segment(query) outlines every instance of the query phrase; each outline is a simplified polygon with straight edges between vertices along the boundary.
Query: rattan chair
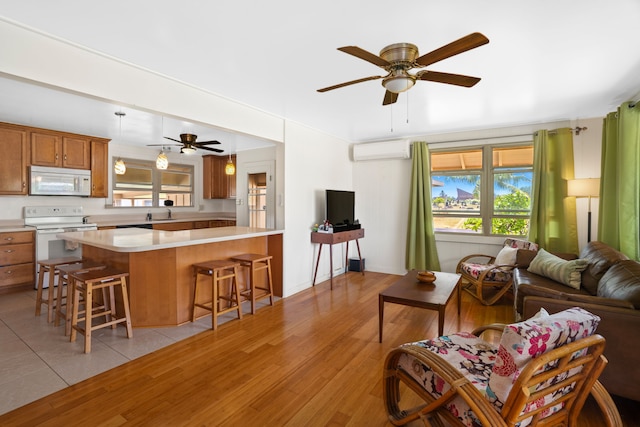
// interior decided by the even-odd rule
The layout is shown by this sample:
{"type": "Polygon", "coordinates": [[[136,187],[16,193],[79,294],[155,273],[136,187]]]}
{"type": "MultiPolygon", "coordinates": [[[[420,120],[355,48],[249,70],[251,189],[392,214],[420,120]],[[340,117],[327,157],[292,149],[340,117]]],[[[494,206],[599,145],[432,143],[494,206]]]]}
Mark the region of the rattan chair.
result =
{"type": "MultiPolygon", "coordinates": [[[[605,339],[598,335],[590,335],[599,321],[598,317],[576,307],[558,314],[561,320],[554,324],[558,316],[547,316],[548,321],[531,320],[512,325],[490,325],[473,331],[404,345],[392,350],[386,359],[384,367],[383,396],[389,419],[394,425],[403,425],[421,418],[426,426],[444,426],[443,420],[453,426],[481,425],[486,426],[577,426],[577,418],[590,392],[600,407],[607,426],[622,426],[621,418],[611,397],[597,379],[607,363],[603,354],[605,339]],[[401,393],[414,393],[425,403],[410,409],[401,409],[401,393]],[[488,329],[503,330],[500,346],[496,346],[477,337],[488,329]],[[584,319],[586,313],[597,320],[580,324],[573,320],[576,313],[584,319]],[[533,356],[528,354],[535,349],[533,356]]],[[[417,396],[405,397],[415,406],[417,396]]]]}
{"type": "Polygon", "coordinates": [[[510,238],[505,240],[503,248],[501,252],[511,249],[514,251],[508,262],[500,261],[500,253],[496,256],[481,254],[473,254],[466,256],[459,261],[456,268],[456,272],[461,275],[463,289],[467,291],[477,298],[483,305],[492,305],[498,301],[502,296],[512,288],[512,270],[516,267],[515,258],[517,249],[523,249],[537,251],[538,245],[532,242],[510,238]]]}

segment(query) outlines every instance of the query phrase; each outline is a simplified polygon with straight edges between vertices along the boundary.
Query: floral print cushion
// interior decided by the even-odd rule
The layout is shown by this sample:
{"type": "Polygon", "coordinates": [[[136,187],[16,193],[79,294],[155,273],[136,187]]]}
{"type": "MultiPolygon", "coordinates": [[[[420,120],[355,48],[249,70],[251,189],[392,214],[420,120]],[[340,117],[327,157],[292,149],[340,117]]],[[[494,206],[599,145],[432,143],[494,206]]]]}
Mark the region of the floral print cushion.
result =
{"type": "MultiPolygon", "coordinates": [[[[416,342],[410,344],[423,347],[445,359],[453,366],[461,371],[466,378],[483,393],[487,387],[497,353],[496,347],[469,333],[463,332],[434,339],[416,342]]],[[[414,357],[405,353],[399,360],[400,367],[411,376],[429,393],[437,398],[450,389],[450,385],[446,383],[437,375],[426,366],[414,357]]],[[[453,414],[465,425],[469,427],[481,426],[479,421],[467,403],[460,397],[456,397],[447,404],[447,409],[453,414]]]]}
{"type": "Polygon", "coordinates": [[[490,264],[470,263],[462,263],[460,267],[462,272],[467,275],[476,279],[487,269],[492,269],[485,277],[484,281],[499,282],[509,282],[512,276],[511,272],[506,270],[500,269],[493,269],[494,266],[490,264]]]}
{"type": "MultiPolygon", "coordinates": [[[[575,307],[555,314],[528,320],[506,326],[503,332],[486,392],[489,399],[499,408],[503,406],[512,388],[522,369],[534,358],[563,345],[594,334],[601,318],[578,307],[575,307]]],[[[546,396],[537,403],[544,404],[553,401],[570,390],[559,390],[558,392],[546,396]]],[[[549,414],[562,408],[562,403],[549,410],[549,414]]],[[[521,426],[527,425],[531,419],[522,420],[521,426]]],[[[559,378],[552,378],[548,382],[557,382],[559,378]]],[[[577,372],[568,372],[571,376],[577,372]]]]}

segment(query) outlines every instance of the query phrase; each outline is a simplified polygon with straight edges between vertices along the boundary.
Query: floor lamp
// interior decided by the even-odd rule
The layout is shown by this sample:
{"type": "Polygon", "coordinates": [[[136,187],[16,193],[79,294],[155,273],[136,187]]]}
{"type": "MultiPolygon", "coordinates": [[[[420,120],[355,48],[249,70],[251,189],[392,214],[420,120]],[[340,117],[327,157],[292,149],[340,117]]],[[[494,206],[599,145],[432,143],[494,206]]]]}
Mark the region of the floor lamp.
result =
{"type": "Polygon", "coordinates": [[[591,242],[591,197],[599,197],[600,183],[600,178],[585,178],[583,179],[578,179],[568,180],[567,187],[567,196],[579,198],[588,197],[589,200],[588,205],[588,232],[587,241],[591,242]]]}

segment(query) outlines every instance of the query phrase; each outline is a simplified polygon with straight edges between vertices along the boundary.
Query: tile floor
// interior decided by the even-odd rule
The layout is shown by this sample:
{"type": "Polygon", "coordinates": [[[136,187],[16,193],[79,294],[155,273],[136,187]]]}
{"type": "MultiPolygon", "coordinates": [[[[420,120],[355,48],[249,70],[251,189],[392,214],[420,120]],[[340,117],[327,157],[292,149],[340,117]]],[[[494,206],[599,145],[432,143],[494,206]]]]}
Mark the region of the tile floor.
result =
{"type": "MultiPolygon", "coordinates": [[[[42,315],[35,317],[36,290],[0,295],[0,415],[95,375],[210,328],[212,323],[209,315],[194,322],[171,328],[142,329],[135,328],[131,339],[126,339],[126,331],[122,326],[114,330],[108,328],[98,330],[93,333],[91,354],[83,354],[84,340],[80,335],[73,344],[64,333],[64,324],[56,327],[51,323],[47,323],[46,305],[42,305],[42,315]]],[[[236,318],[231,312],[219,318],[220,323],[236,318]]],[[[263,302],[268,304],[268,299],[263,302]]]]}

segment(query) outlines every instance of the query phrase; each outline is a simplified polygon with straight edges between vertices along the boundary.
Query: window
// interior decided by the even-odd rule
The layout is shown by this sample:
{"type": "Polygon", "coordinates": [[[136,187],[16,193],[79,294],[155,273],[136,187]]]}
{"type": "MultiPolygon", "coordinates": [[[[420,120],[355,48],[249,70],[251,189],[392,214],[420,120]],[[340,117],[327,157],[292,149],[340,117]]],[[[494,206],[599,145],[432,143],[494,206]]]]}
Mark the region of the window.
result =
{"type": "Polygon", "coordinates": [[[435,231],[440,232],[474,233],[480,235],[508,235],[523,236],[528,233],[530,216],[533,169],[533,144],[528,144],[491,146],[445,150],[431,150],[432,202],[435,231]]]}
{"type": "Polygon", "coordinates": [[[126,172],[122,175],[113,174],[113,206],[122,207],[150,207],[165,206],[165,201],[169,200],[173,202],[172,206],[193,206],[193,184],[194,168],[190,165],[170,164],[166,170],[160,170],[155,167],[155,162],[130,159],[123,159],[126,165],[126,172]]]}

